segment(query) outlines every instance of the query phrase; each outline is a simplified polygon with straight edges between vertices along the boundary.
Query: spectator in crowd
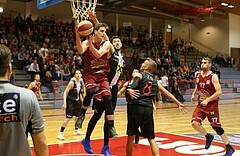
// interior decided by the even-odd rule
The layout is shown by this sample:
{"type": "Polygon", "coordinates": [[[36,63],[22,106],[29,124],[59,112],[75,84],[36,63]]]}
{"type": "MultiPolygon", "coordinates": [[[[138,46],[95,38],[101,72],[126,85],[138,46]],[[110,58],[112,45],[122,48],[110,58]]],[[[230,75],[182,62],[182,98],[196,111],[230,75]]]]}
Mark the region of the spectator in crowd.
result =
{"type": "Polygon", "coordinates": [[[217,74],[217,75],[220,80],[220,71],[218,67],[217,68],[217,64],[212,64],[212,67],[211,65],[210,69],[213,73],[217,74]]]}
{"type": "Polygon", "coordinates": [[[133,53],[130,62],[131,60],[131,64],[129,65],[131,65],[130,70],[133,71],[133,69],[138,69],[139,67],[139,57],[137,51],[134,51],[133,53]]]}
{"type": "Polygon", "coordinates": [[[28,70],[31,75],[31,80],[35,79],[34,78],[35,73],[36,74],[40,74],[40,71],[39,66],[36,59],[35,60],[34,58],[33,63],[31,63],[28,70]]]}
{"type": "MultiPolygon", "coordinates": [[[[162,86],[167,90],[169,90],[169,84],[168,77],[166,72],[165,71],[162,77],[161,76],[162,86]]],[[[167,101],[167,97],[164,95],[162,95],[162,101],[165,102],[167,101]]]]}
{"type": "Polygon", "coordinates": [[[53,92],[53,88],[52,75],[50,71],[47,71],[45,75],[44,77],[43,75],[42,82],[42,86],[48,87],[47,88],[51,91],[49,92],[53,92]]]}

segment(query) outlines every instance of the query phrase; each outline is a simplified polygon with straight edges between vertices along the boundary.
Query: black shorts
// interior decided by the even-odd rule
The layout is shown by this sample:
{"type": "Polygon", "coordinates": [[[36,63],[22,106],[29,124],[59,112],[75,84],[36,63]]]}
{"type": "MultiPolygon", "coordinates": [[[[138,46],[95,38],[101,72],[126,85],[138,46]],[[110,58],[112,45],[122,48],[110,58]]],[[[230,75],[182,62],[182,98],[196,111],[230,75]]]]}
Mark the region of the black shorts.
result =
{"type": "Polygon", "coordinates": [[[72,118],[74,116],[78,117],[80,115],[82,103],[81,100],[76,101],[68,99],[67,100],[66,114],[66,118],[72,118]]]}
{"type": "Polygon", "coordinates": [[[155,137],[154,130],[153,109],[152,107],[141,106],[139,105],[134,105],[128,104],[127,115],[128,119],[127,128],[127,135],[130,135],[128,136],[139,134],[139,126],[140,128],[140,135],[145,138],[152,139],[156,138],[155,137]]]}

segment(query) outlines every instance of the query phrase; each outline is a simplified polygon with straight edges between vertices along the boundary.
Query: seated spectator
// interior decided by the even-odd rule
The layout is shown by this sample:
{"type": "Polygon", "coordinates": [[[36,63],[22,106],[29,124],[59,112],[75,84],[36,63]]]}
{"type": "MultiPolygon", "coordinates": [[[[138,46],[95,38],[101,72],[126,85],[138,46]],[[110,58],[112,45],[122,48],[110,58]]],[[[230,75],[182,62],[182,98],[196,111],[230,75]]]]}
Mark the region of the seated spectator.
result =
{"type": "Polygon", "coordinates": [[[47,71],[45,75],[44,77],[43,75],[42,82],[42,86],[44,86],[48,88],[52,93],[53,91],[52,76],[50,71],[47,71]]]}
{"type": "Polygon", "coordinates": [[[220,64],[218,65],[225,67],[226,67],[226,62],[222,54],[219,58],[220,62],[219,61],[220,64]]]}
{"type": "Polygon", "coordinates": [[[220,71],[218,67],[217,68],[217,64],[213,64],[210,69],[213,73],[217,74],[219,79],[220,79],[220,71]]]}
{"type": "Polygon", "coordinates": [[[232,58],[231,55],[227,55],[226,60],[227,67],[232,67],[233,66],[232,62],[232,58]]]}
{"type": "Polygon", "coordinates": [[[133,52],[130,62],[131,60],[130,64],[131,62],[130,66],[131,64],[130,70],[133,71],[133,69],[138,69],[139,67],[139,60],[140,62],[138,54],[135,50],[134,53],[133,52]]]}
{"type": "Polygon", "coordinates": [[[29,69],[30,70],[28,70],[31,75],[31,80],[35,79],[34,78],[34,75],[37,74],[41,73],[40,72],[39,66],[36,59],[34,59],[33,63],[30,64],[29,69]]]}
{"type": "Polygon", "coordinates": [[[171,89],[171,93],[182,103],[185,101],[182,94],[181,93],[179,89],[178,83],[176,77],[171,78],[174,80],[172,80],[173,82],[172,81],[173,85],[171,89]]]}
{"type": "Polygon", "coordinates": [[[174,66],[180,66],[180,57],[178,53],[176,52],[178,51],[174,51],[171,57],[173,62],[174,66]]]}
{"type": "Polygon", "coordinates": [[[63,72],[63,80],[65,81],[69,81],[71,78],[71,73],[69,67],[69,66],[67,63],[64,67],[63,72]]]}
{"type": "Polygon", "coordinates": [[[56,64],[55,65],[55,71],[54,80],[61,80],[62,78],[62,68],[61,70],[62,65],[58,64],[60,65],[56,64]]]}
{"type": "Polygon", "coordinates": [[[189,69],[187,64],[185,63],[183,67],[184,72],[187,72],[185,73],[189,72],[189,69]]]}

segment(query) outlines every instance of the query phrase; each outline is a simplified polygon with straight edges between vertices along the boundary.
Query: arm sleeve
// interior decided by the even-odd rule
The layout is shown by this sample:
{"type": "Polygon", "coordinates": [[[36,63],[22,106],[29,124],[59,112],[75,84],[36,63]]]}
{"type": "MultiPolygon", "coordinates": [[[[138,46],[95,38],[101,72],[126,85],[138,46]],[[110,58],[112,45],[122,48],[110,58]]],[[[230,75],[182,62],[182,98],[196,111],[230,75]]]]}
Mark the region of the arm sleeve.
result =
{"type": "Polygon", "coordinates": [[[131,89],[136,89],[139,83],[140,79],[140,77],[134,77],[133,82],[131,85],[131,89]]]}

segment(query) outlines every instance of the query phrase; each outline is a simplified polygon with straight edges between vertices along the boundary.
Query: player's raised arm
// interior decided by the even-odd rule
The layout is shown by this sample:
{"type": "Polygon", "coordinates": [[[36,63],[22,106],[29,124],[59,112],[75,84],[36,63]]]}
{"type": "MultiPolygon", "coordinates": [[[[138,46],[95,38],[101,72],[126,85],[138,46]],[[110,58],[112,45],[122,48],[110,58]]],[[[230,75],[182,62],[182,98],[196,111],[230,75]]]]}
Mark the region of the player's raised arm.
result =
{"type": "Polygon", "coordinates": [[[97,18],[96,13],[89,9],[87,11],[90,21],[91,19],[94,24],[100,23],[99,22],[97,18]]]}
{"type": "Polygon", "coordinates": [[[117,96],[120,97],[121,97],[121,96],[126,90],[129,82],[125,82],[121,89],[118,91],[117,96]]]}
{"type": "Polygon", "coordinates": [[[76,20],[75,23],[76,27],[75,28],[76,42],[77,49],[79,54],[83,54],[87,49],[88,47],[87,43],[89,42],[86,40],[82,42],[81,41],[80,34],[78,32],[78,23],[76,20]]]}

